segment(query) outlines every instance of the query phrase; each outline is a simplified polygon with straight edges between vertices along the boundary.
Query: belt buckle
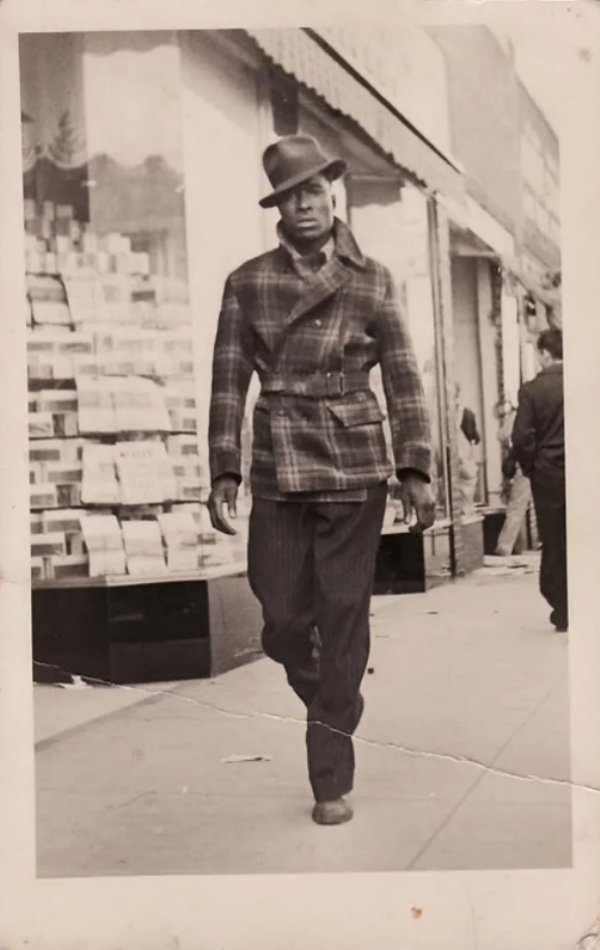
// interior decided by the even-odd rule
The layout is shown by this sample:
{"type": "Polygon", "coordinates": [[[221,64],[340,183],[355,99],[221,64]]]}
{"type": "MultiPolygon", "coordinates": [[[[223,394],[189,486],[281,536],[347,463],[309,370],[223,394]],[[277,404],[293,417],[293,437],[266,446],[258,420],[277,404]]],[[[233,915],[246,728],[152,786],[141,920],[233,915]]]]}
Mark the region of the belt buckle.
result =
{"type": "Polygon", "coordinates": [[[328,386],[329,395],[339,395],[343,396],[345,392],[344,385],[344,377],[342,373],[327,372],[328,386]],[[338,385],[334,387],[328,384],[335,378],[338,385]]]}

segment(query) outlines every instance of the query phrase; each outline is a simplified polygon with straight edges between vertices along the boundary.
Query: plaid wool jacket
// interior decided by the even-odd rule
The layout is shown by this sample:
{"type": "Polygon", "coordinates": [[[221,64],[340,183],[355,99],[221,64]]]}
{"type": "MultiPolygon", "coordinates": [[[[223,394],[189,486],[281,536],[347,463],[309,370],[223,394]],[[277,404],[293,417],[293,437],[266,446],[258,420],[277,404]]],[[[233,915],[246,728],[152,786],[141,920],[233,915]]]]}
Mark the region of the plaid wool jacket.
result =
{"type": "Polygon", "coordinates": [[[429,418],[414,352],[388,269],[362,254],[348,227],[336,218],[334,225],[335,253],[308,283],[295,270],[288,251],[282,246],[244,263],[226,279],[214,348],[209,427],[209,455],[211,480],[227,473],[241,480],[241,427],[251,376],[256,371],[262,388],[254,408],[251,489],[255,497],[293,497],[295,493],[331,493],[363,489],[386,480],[395,469],[388,457],[382,423],[385,418],[374,393],[368,388],[369,370],[380,364],[390,426],[396,470],[412,467],[429,477],[431,455],[429,418]]]}

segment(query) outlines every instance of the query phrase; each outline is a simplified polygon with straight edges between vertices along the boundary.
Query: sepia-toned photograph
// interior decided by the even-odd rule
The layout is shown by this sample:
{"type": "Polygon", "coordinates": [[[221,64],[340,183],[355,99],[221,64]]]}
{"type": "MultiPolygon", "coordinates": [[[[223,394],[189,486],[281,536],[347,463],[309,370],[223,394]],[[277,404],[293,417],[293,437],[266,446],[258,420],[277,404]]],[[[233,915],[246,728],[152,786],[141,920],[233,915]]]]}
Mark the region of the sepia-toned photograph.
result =
{"type": "Polygon", "coordinates": [[[561,129],[540,30],[483,24],[332,24],[311,27],[23,32],[19,39],[30,512],[31,638],[35,741],[36,862],[39,878],[571,868],[572,858],[561,230],[561,129]]]}

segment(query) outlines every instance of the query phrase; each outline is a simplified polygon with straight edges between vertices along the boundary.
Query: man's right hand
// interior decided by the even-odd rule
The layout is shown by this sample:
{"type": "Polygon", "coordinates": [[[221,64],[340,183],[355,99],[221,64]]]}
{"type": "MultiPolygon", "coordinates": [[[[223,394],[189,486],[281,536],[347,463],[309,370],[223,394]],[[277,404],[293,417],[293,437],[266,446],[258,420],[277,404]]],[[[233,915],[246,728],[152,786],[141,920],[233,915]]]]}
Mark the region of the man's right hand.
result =
{"type": "Polygon", "coordinates": [[[226,505],[229,517],[236,518],[236,502],[238,490],[238,484],[235,478],[228,476],[221,476],[213,482],[207,505],[212,526],[217,530],[228,535],[236,535],[236,531],[227,520],[223,513],[223,506],[226,505]]]}

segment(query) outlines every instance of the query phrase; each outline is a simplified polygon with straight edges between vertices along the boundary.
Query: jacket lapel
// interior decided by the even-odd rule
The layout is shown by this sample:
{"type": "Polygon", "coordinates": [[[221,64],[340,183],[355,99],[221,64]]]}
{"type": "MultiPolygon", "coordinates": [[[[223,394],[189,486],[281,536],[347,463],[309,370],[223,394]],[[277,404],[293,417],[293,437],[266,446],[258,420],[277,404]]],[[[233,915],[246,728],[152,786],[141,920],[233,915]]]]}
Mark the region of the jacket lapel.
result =
{"type": "Polygon", "coordinates": [[[334,219],[333,233],[335,244],[335,254],[305,287],[291,310],[282,318],[282,325],[284,329],[289,328],[295,321],[328,298],[349,281],[352,273],[352,267],[347,265],[345,261],[361,270],[365,265],[365,260],[349,228],[338,218],[334,219]]]}
{"type": "Polygon", "coordinates": [[[253,302],[246,301],[254,331],[262,341],[267,351],[274,351],[279,341],[283,327],[282,314],[288,314],[297,303],[301,284],[300,278],[295,275],[287,264],[283,249],[278,248],[265,257],[253,277],[253,302]]]}
{"type": "Polygon", "coordinates": [[[267,349],[272,352],[282,345],[288,330],[298,319],[330,297],[351,279],[353,267],[364,268],[365,261],[350,231],[344,223],[336,218],[334,226],[334,236],[336,244],[336,253],[313,278],[309,283],[303,282],[293,271],[286,252],[281,246],[268,256],[264,269],[258,277],[258,281],[261,304],[253,321],[255,330],[262,339],[267,349]]]}
{"type": "Polygon", "coordinates": [[[282,314],[281,321],[281,330],[286,330],[298,319],[330,297],[350,279],[351,271],[335,256],[324,265],[311,282],[306,284],[292,309],[286,313],[282,314]]]}

